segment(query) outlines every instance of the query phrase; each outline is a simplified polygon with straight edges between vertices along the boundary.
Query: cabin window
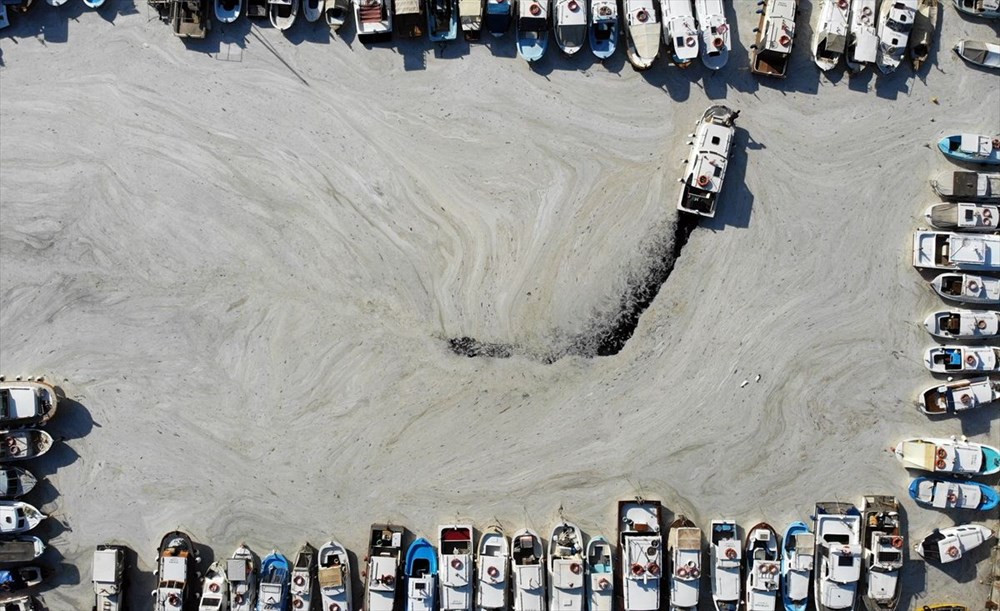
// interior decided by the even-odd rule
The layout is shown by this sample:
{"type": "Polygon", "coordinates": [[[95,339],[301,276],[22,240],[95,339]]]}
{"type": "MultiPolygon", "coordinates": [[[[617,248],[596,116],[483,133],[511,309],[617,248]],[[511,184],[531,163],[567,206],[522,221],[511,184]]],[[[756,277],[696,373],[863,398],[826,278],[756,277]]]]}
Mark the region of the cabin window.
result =
{"type": "Polygon", "coordinates": [[[844,555],[838,557],[838,566],[845,567],[849,567],[853,565],[853,556],[842,556],[844,555]]]}
{"type": "Polygon", "coordinates": [[[717,145],[721,142],[719,137],[717,136],[713,136],[711,140],[711,141],[713,145],[717,145]]]}
{"type": "Polygon", "coordinates": [[[714,170],[714,176],[719,178],[722,174],[722,168],[720,167],[715,167],[714,170]]]}
{"type": "Polygon", "coordinates": [[[686,47],[684,37],[680,36],[677,36],[675,42],[675,46],[678,47],[686,47]]]}

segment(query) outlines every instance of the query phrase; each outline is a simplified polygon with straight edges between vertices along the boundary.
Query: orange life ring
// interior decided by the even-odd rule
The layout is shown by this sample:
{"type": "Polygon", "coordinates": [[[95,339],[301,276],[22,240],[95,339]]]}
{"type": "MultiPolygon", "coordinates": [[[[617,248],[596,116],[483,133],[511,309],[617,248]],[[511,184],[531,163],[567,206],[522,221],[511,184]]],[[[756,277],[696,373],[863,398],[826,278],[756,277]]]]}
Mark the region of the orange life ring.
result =
{"type": "Polygon", "coordinates": [[[382,576],[380,581],[385,585],[389,586],[393,585],[395,581],[395,577],[392,575],[385,575],[383,576],[382,576]]]}
{"type": "Polygon", "coordinates": [[[214,582],[209,585],[209,589],[211,592],[216,593],[219,591],[219,584],[214,582]]]}
{"type": "Polygon", "coordinates": [[[698,578],[700,574],[700,570],[697,566],[693,566],[689,569],[689,573],[692,578],[698,578]]]}
{"type": "Polygon", "coordinates": [[[943,448],[938,448],[936,453],[937,457],[942,459],[947,457],[947,451],[943,448]]]}
{"type": "Polygon", "coordinates": [[[180,601],[179,597],[175,594],[170,594],[167,599],[167,603],[171,606],[178,607],[180,606],[180,601]]]}
{"type": "Polygon", "coordinates": [[[713,44],[717,49],[719,49],[723,48],[725,43],[723,39],[718,37],[714,39],[713,44]]]}
{"type": "Polygon", "coordinates": [[[489,566],[491,567],[488,567],[486,573],[487,571],[488,576],[494,579],[498,577],[500,572],[498,568],[494,566],[489,566]]]}
{"type": "Polygon", "coordinates": [[[992,213],[991,209],[987,208],[984,208],[981,214],[981,215],[984,219],[988,219],[992,218],[992,213]]]}
{"type": "Polygon", "coordinates": [[[952,546],[947,549],[947,555],[951,557],[952,558],[957,558],[959,555],[959,550],[956,546],[952,546]]]}
{"type": "Polygon", "coordinates": [[[724,23],[719,25],[716,29],[717,33],[723,34],[727,32],[728,28],[727,24],[724,23]]]}
{"type": "Polygon", "coordinates": [[[575,0],[571,0],[568,4],[568,8],[572,11],[576,12],[579,8],[579,4],[575,0]]]}
{"type": "Polygon", "coordinates": [[[899,536],[892,537],[891,543],[892,547],[898,549],[902,549],[904,542],[903,538],[899,536]]]}
{"type": "Polygon", "coordinates": [[[457,570],[461,569],[463,565],[462,561],[458,558],[453,558],[450,564],[451,564],[452,568],[456,570],[457,570]]]}
{"type": "Polygon", "coordinates": [[[847,8],[849,4],[848,0],[838,0],[838,7],[842,9],[847,9],[847,8]]]}
{"type": "Polygon", "coordinates": [[[11,445],[8,449],[8,453],[15,456],[19,455],[21,453],[21,449],[17,446],[15,445],[11,445]]]}
{"type": "Polygon", "coordinates": [[[710,177],[706,175],[700,175],[697,179],[697,183],[699,187],[703,187],[707,186],[710,182],[710,177]]]}
{"type": "Polygon", "coordinates": [[[949,492],[946,497],[948,502],[953,504],[957,502],[958,498],[956,493],[952,492],[949,492]]]}
{"type": "Polygon", "coordinates": [[[641,9],[637,12],[636,17],[639,22],[644,23],[648,20],[649,16],[648,12],[644,9],[641,9]]]}
{"type": "Polygon", "coordinates": [[[978,329],[983,330],[987,327],[987,323],[985,319],[981,319],[977,321],[976,326],[978,329]]]}
{"type": "Polygon", "coordinates": [[[633,563],[631,566],[631,570],[632,574],[637,576],[642,575],[645,571],[644,567],[638,563],[633,563]]]}
{"type": "Polygon", "coordinates": [[[571,572],[575,574],[580,574],[582,567],[579,563],[571,563],[570,568],[571,572]]]}
{"type": "Polygon", "coordinates": [[[790,37],[786,35],[782,35],[779,39],[779,43],[780,45],[786,47],[790,45],[791,39],[790,37]]]}
{"type": "Polygon", "coordinates": [[[296,575],[294,579],[293,580],[295,584],[295,585],[302,586],[305,582],[305,578],[301,575],[296,575]]]}
{"type": "Polygon", "coordinates": [[[539,15],[541,12],[541,7],[537,3],[533,3],[530,8],[530,13],[535,16],[539,15]]]}
{"type": "Polygon", "coordinates": [[[605,578],[601,578],[599,582],[598,581],[598,586],[603,590],[607,589],[611,585],[609,580],[605,578]]]}
{"type": "Polygon", "coordinates": [[[328,608],[329,611],[340,611],[340,606],[336,603],[331,603],[328,608]]]}
{"type": "Polygon", "coordinates": [[[938,459],[935,464],[936,469],[939,470],[943,470],[947,465],[947,463],[942,459],[938,459]]]}
{"type": "Polygon", "coordinates": [[[682,578],[686,578],[689,574],[689,572],[687,568],[683,567],[679,567],[676,572],[678,576],[682,578]]]}
{"type": "Polygon", "coordinates": [[[965,361],[968,366],[975,366],[977,362],[977,360],[974,355],[971,354],[966,357],[965,361]]]}
{"type": "Polygon", "coordinates": [[[1000,138],[994,138],[992,141],[992,147],[995,149],[1000,149],[1000,138]]]}
{"type": "Polygon", "coordinates": [[[293,600],[292,606],[297,609],[301,608],[303,605],[303,601],[299,598],[297,598],[293,600]]]}
{"type": "Polygon", "coordinates": [[[652,562],[647,565],[647,571],[652,575],[657,577],[660,573],[660,568],[658,564],[654,562],[652,562]]]}
{"type": "Polygon", "coordinates": [[[979,286],[978,282],[974,280],[970,280],[972,281],[969,281],[967,286],[969,291],[972,292],[978,292],[980,287],[979,286]]]}
{"type": "Polygon", "coordinates": [[[962,404],[968,405],[972,403],[972,396],[967,393],[961,395],[960,400],[962,404]]]}
{"type": "Polygon", "coordinates": [[[235,604],[239,605],[243,604],[244,600],[244,596],[242,594],[238,593],[237,593],[234,598],[235,604]]]}
{"type": "Polygon", "coordinates": [[[736,550],[732,548],[728,548],[725,553],[726,558],[731,560],[736,558],[737,556],[737,552],[736,550]]]}
{"type": "Polygon", "coordinates": [[[872,8],[865,6],[862,11],[862,15],[865,17],[870,17],[872,13],[872,8]]]}

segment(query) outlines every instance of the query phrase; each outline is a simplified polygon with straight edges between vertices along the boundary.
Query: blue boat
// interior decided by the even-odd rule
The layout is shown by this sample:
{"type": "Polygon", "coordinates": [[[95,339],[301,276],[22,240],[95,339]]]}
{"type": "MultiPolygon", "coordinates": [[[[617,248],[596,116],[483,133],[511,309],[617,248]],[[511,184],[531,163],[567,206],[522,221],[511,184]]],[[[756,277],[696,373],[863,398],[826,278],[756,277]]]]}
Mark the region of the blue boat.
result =
{"type": "Polygon", "coordinates": [[[788,611],[804,611],[808,607],[812,573],[814,562],[814,536],[805,522],[797,521],[789,525],[784,532],[781,559],[781,586],[784,608],[788,611]]]}
{"type": "Polygon", "coordinates": [[[428,29],[430,40],[434,42],[443,42],[455,40],[458,32],[458,0],[428,0],[427,16],[428,22],[428,29]]]}
{"type": "Polygon", "coordinates": [[[592,0],[589,33],[589,40],[592,51],[597,58],[603,60],[613,55],[616,49],[620,27],[616,0],[592,0]]]}
{"type": "Polygon", "coordinates": [[[289,591],[290,564],[287,558],[274,550],[261,561],[259,590],[257,604],[257,611],[287,611],[288,607],[289,591]]]}
{"type": "Polygon", "coordinates": [[[436,599],[438,568],[438,561],[436,552],[432,544],[424,538],[419,538],[412,543],[407,551],[404,574],[406,582],[406,611],[433,611],[436,607],[436,599]]]}
{"type": "Polygon", "coordinates": [[[920,477],[913,480],[909,487],[909,494],[917,503],[924,506],[942,509],[966,509],[984,511],[990,511],[996,509],[1000,503],[1000,494],[993,487],[976,482],[968,481],[958,481],[920,477]]]}
{"type": "Polygon", "coordinates": [[[510,27],[513,16],[514,2],[506,0],[486,0],[485,12],[483,26],[488,31],[495,37],[500,37],[506,34],[510,27]]]}
{"type": "Polygon", "coordinates": [[[242,0],[214,0],[214,11],[216,19],[222,23],[231,23],[237,20],[241,13],[242,9],[242,0]]]}
{"type": "Polygon", "coordinates": [[[518,16],[516,22],[517,49],[522,58],[530,63],[535,62],[543,57],[547,48],[548,41],[549,23],[549,0],[524,0],[518,3],[518,16]]]}
{"type": "Polygon", "coordinates": [[[944,137],[938,144],[939,149],[945,156],[958,161],[988,165],[1000,165],[1000,136],[991,137],[977,134],[962,134],[944,137]]]}

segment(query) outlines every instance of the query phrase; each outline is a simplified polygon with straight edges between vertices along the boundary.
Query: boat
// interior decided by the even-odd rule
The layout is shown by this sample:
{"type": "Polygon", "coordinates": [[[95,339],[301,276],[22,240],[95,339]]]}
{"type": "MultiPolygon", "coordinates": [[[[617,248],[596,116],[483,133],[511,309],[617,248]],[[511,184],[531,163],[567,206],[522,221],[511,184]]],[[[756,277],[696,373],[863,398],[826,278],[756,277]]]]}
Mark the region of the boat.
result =
{"type": "Polygon", "coordinates": [[[731,44],[731,37],[730,28],[726,19],[722,0],[694,0],[695,17],[703,48],[701,55],[703,64],[710,70],[718,70],[725,66],[728,61],[731,44]]]}
{"type": "Polygon", "coordinates": [[[162,539],[159,547],[155,574],[158,580],[157,587],[153,593],[154,611],[176,611],[186,606],[193,593],[197,566],[200,560],[190,536],[180,531],[170,531],[162,539]]]}
{"type": "Polygon", "coordinates": [[[470,41],[480,40],[483,19],[484,5],[484,0],[459,0],[458,5],[458,11],[460,22],[460,26],[464,36],[465,40],[470,41]]]}
{"type": "Polygon", "coordinates": [[[939,141],[938,148],[945,156],[957,161],[990,165],[1000,165],[1000,137],[992,137],[975,134],[959,134],[961,135],[946,136],[939,141]]]}
{"type": "Polygon", "coordinates": [[[317,569],[317,549],[307,542],[297,551],[291,573],[290,597],[292,609],[311,609],[315,598],[315,580],[317,569]]]}
{"type": "Polygon", "coordinates": [[[287,611],[289,596],[289,573],[291,568],[288,559],[276,550],[272,550],[270,554],[262,559],[260,568],[257,599],[258,603],[257,611],[287,611]]]}
{"type": "Polygon", "coordinates": [[[207,12],[207,0],[171,0],[170,7],[170,23],[176,36],[182,38],[204,39],[210,24],[207,12]]]}
{"type": "Polygon", "coordinates": [[[510,559],[509,545],[505,534],[498,527],[494,527],[481,534],[477,553],[476,596],[476,611],[506,611],[508,607],[508,563],[510,559]]]}
{"type": "Polygon", "coordinates": [[[37,482],[36,478],[28,471],[22,468],[6,466],[0,466],[0,499],[13,499],[25,495],[33,489],[37,482]]]}
{"type": "Polygon", "coordinates": [[[197,611],[229,611],[229,585],[226,575],[226,565],[221,561],[216,561],[209,567],[202,581],[202,591],[197,611]]]}
{"type": "Polygon", "coordinates": [[[320,599],[320,608],[326,610],[353,611],[350,560],[346,548],[337,541],[331,540],[320,546],[318,553],[318,580],[320,599]]]}
{"type": "Polygon", "coordinates": [[[943,298],[955,301],[976,304],[989,305],[1000,304],[1000,279],[968,274],[954,274],[946,273],[938,276],[932,280],[931,284],[934,290],[943,298]]]}
{"type": "Polygon", "coordinates": [[[850,71],[858,74],[868,66],[876,62],[879,42],[876,26],[876,0],[851,0],[849,23],[845,61],[850,71]]]}
{"type": "Polygon", "coordinates": [[[514,611],[546,611],[545,557],[544,550],[541,538],[533,530],[525,528],[514,533],[512,537],[511,554],[511,562],[513,581],[512,593],[514,611]]]}
{"type": "Polygon", "coordinates": [[[814,31],[812,49],[814,61],[821,70],[825,71],[833,69],[846,51],[848,32],[848,18],[849,0],[821,0],[818,23],[814,31]]]}
{"type": "Polygon", "coordinates": [[[257,577],[259,570],[259,559],[253,551],[245,544],[241,544],[234,552],[231,558],[227,559],[226,568],[226,574],[229,585],[229,599],[231,611],[252,611],[256,610],[257,588],[257,577]]]}
{"type": "Polygon", "coordinates": [[[919,4],[915,15],[913,28],[908,40],[908,47],[914,71],[919,71],[930,55],[930,51],[933,46],[937,27],[939,0],[919,0],[919,4]]]}
{"type": "Polygon", "coordinates": [[[706,110],[695,131],[686,165],[684,177],[679,181],[683,183],[677,207],[680,211],[711,218],[715,216],[719,197],[723,186],[730,155],[735,129],[734,125],[739,113],[723,105],[713,105],[706,110]]]}
{"type": "Polygon", "coordinates": [[[915,231],[913,242],[913,264],[916,268],[1000,272],[1000,235],[975,235],[936,231],[915,231]]]}
{"type": "Polygon", "coordinates": [[[474,579],[473,562],[474,554],[473,527],[469,525],[445,525],[439,527],[440,602],[439,607],[441,611],[471,611],[473,604],[473,583],[474,579]]]}
{"type": "Polygon", "coordinates": [[[267,0],[246,0],[246,14],[248,19],[254,20],[259,19],[261,20],[268,19],[268,5],[267,0]]]}
{"type": "Polygon", "coordinates": [[[944,202],[928,206],[925,213],[925,218],[931,226],[941,230],[953,230],[969,232],[992,233],[997,232],[997,220],[1000,216],[1000,205],[987,203],[955,202],[944,202]]]}
{"type": "Polygon", "coordinates": [[[815,537],[804,522],[796,521],[789,525],[784,532],[781,559],[781,587],[783,604],[786,611],[805,611],[809,605],[810,586],[814,564],[815,544],[815,537]]]}
{"type": "MultiPolygon", "coordinates": [[[[44,580],[43,570],[36,566],[21,566],[19,567],[0,570],[0,599],[12,596],[22,595],[38,587],[44,580]]],[[[0,606],[4,603],[0,601],[0,606]]]]}
{"type": "Polygon", "coordinates": [[[691,0],[660,0],[663,39],[673,63],[679,67],[684,68],[688,67],[699,54],[699,33],[697,29],[691,0]]]}
{"type": "Polygon", "coordinates": [[[269,14],[269,19],[272,26],[277,29],[283,31],[289,29],[294,23],[297,16],[299,0],[268,0],[269,14]]]}
{"type": "Polygon", "coordinates": [[[456,39],[458,30],[458,0],[427,0],[427,8],[428,30],[429,37],[432,42],[448,42],[456,39]]]}
{"type": "Polygon", "coordinates": [[[908,491],[911,498],[921,505],[932,508],[949,510],[956,509],[963,509],[983,511],[991,511],[996,509],[1000,503],[1000,493],[990,485],[967,481],[962,482],[935,478],[918,477],[911,482],[908,491]]]}
{"type": "Polygon", "coordinates": [[[931,347],[925,353],[924,365],[932,372],[954,374],[1000,371],[1000,348],[986,346],[978,347],[944,345],[931,347]]]}
{"type": "Polygon", "coordinates": [[[774,611],[777,607],[779,587],[780,557],[780,550],[775,530],[768,523],[758,523],[747,532],[745,547],[745,557],[746,570],[745,579],[745,611],[774,611]]]}
{"type": "Polygon", "coordinates": [[[933,336],[942,338],[972,341],[995,339],[1000,338],[1000,312],[984,310],[967,310],[955,308],[933,312],[924,320],[924,328],[933,336]]]}
{"type": "Polygon", "coordinates": [[[716,611],[739,611],[741,604],[741,571],[742,549],[736,522],[726,520],[712,520],[711,525],[711,537],[710,556],[713,605],[716,611]]]}
{"type": "Polygon", "coordinates": [[[960,559],[969,552],[984,543],[996,534],[985,526],[969,524],[940,529],[935,529],[915,546],[915,551],[926,561],[944,564],[954,562],[960,559]]]}
{"type": "Polygon", "coordinates": [[[990,446],[969,441],[964,436],[959,439],[954,436],[950,438],[910,438],[900,442],[894,449],[895,456],[906,468],[930,472],[971,476],[991,475],[1000,472],[1000,450],[990,446]]]}
{"type": "Polygon", "coordinates": [[[348,18],[350,9],[350,4],[349,0],[326,0],[324,11],[325,20],[328,26],[334,31],[338,31],[344,24],[348,18]]]}
{"type": "Polygon", "coordinates": [[[619,22],[617,1],[613,0],[591,0],[589,37],[590,47],[595,57],[601,60],[611,57],[616,51],[619,34],[619,22]]]}
{"type": "Polygon", "coordinates": [[[904,538],[901,528],[898,502],[895,497],[882,495],[869,495],[864,497],[862,508],[862,534],[865,583],[861,593],[862,602],[869,611],[894,611],[898,607],[902,583],[900,576],[904,560],[903,556],[904,538]]]}
{"type": "Polygon", "coordinates": [[[517,3],[518,11],[518,17],[516,24],[517,49],[520,56],[530,63],[536,62],[542,58],[547,48],[549,24],[549,0],[526,0],[517,3]]]}
{"type": "Polygon", "coordinates": [[[373,524],[370,530],[369,545],[365,571],[365,594],[363,606],[364,611],[393,611],[396,600],[396,584],[400,569],[403,529],[397,526],[386,524],[373,524]]]}
{"type": "Polygon", "coordinates": [[[222,23],[231,23],[236,21],[240,15],[242,10],[242,0],[214,0],[214,13],[217,20],[222,23]]]}
{"type": "Polygon", "coordinates": [[[405,38],[418,38],[422,36],[427,25],[428,19],[424,12],[424,0],[395,0],[394,4],[395,8],[394,28],[398,35],[405,38]]]}
{"type": "Polygon", "coordinates": [[[566,521],[562,521],[554,527],[549,540],[548,571],[550,587],[550,597],[549,608],[553,610],[584,611],[586,592],[586,584],[584,571],[586,550],[580,528],[574,524],[566,521]]]}
{"type": "Polygon", "coordinates": [[[58,399],[54,388],[46,383],[39,381],[0,381],[0,428],[17,428],[27,426],[40,426],[49,421],[56,412],[58,399]]]}
{"type": "Polygon", "coordinates": [[[113,545],[98,545],[94,553],[93,560],[92,580],[95,598],[94,609],[98,611],[123,611],[125,607],[125,584],[126,550],[123,546],[113,545]]]}
{"type": "Polygon", "coordinates": [[[661,604],[661,569],[663,565],[662,506],[661,502],[637,498],[630,501],[619,501],[618,508],[620,566],[622,574],[622,611],[649,611],[659,609],[661,604]]]}
{"type": "Polygon", "coordinates": [[[797,0],[764,0],[755,43],[751,47],[750,69],[753,73],[785,79],[795,36],[795,19],[797,12],[797,0]]]}
{"type": "Polygon", "coordinates": [[[987,68],[1000,68],[1000,44],[981,41],[965,40],[961,40],[954,47],[955,52],[964,60],[975,65],[987,68]]]}
{"type": "Polygon", "coordinates": [[[47,432],[37,429],[18,429],[5,431],[0,430],[0,462],[7,462],[31,459],[45,454],[53,446],[53,440],[47,432]]]}
{"type": "Polygon", "coordinates": [[[1000,201],[1000,173],[993,174],[967,171],[953,171],[951,181],[934,179],[930,181],[931,186],[935,193],[945,200],[975,202],[993,202],[1000,201]]]}
{"type": "MultiPolygon", "coordinates": [[[[393,18],[390,0],[354,0],[355,21],[358,39],[364,44],[368,44],[390,40],[393,29],[393,18]]],[[[406,4],[399,2],[406,7],[410,2],[414,2],[418,0],[409,0],[406,4]]]]}
{"type": "Polygon", "coordinates": [[[1000,0],[953,0],[956,9],[971,16],[989,19],[1000,19],[1000,0]]]}
{"type": "Polygon", "coordinates": [[[42,607],[36,604],[35,599],[30,595],[9,599],[3,601],[4,606],[3,611],[42,611],[42,607]]]}
{"type": "Polygon", "coordinates": [[[32,561],[42,555],[45,549],[45,545],[41,539],[35,536],[25,535],[17,535],[13,536],[6,536],[0,539],[0,565],[21,564],[32,561]]]}
{"type": "Polygon", "coordinates": [[[315,22],[320,20],[324,16],[325,8],[325,0],[302,0],[302,12],[307,22],[315,22]]]}
{"type": "Polygon", "coordinates": [[[1000,400],[1000,384],[985,377],[972,379],[957,380],[926,389],[922,394],[919,406],[922,411],[929,415],[940,415],[953,414],[980,407],[1000,400]]]}
{"type": "Polygon", "coordinates": [[[582,49],[587,37],[587,25],[588,17],[587,8],[583,0],[551,0],[554,6],[553,11],[554,22],[553,27],[554,36],[557,44],[563,53],[570,56],[574,55],[582,49]]]}
{"type": "Polygon", "coordinates": [[[432,544],[426,538],[418,538],[409,546],[406,556],[404,575],[406,586],[405,611],[434,611],[436,607],[436,595],[438,571],[437,555],[432,544]]]}
{"type": "Polygon", "coordinates": [[[611,543],[601,535],[591,538],[587,546],[586,560],[586,567],[588,578],[588,587],[589,593],[587,611],[612,611],[614,604],[614,591],[613,587],[614,579],[614,553],[611,543]]]}
{"type": "Polygon", "coordinates": [[[484,20],[485,29],[494,37],[503,37],[509,30],[513,19],[515,2],[512,0],[486,0],[484,20]]]}
{"type": "Polygon", "coordinates": [[[854,505],[837,502],[823,502],[816,504],[814,519],[815,538],[814,581],[814,599],[817,611],[829,611],[854,609],[862,567],[862,548],[860,542],[860,529],[861,517],[854,505]]]}
{"type": "Polygon", "coordinates": [[[702,566],[702,532],[691,520],[680,514],[669,527],[667,541],[667,552],[670,564],[670,588],[669,598],[671,610],[698,611],[702,566]]]}
{"type": "Polygon", "coordinates": [[[878,27],[879,44],[876,63],[882,73],[887,74],[893,72],[901,63],[906,50],[918,7],[918,0],[884,0],[880,4],[878,27]]]}
{"type": "Polygon", "coordinates": [[[640,71],[650,68],[658,55],[660,44],[660,28],[653,0],[623,0],[624,20],[626,39],[626,56],[633,68],[640,71]]]}

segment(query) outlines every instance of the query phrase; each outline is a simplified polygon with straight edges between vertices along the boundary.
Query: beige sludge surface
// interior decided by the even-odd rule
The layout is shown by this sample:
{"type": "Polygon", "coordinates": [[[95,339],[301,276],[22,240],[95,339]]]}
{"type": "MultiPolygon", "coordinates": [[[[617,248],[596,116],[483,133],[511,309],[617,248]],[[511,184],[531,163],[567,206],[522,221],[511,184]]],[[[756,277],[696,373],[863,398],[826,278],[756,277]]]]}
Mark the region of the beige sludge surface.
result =
{"type": "MultiPolygon", "coordinates": [[[[921,510],[907,498],[908,475],[886,449],[906,436],[966,434],[975,441],[998,444],[997,409],[932,422],[914,408],[916,392],[934,383],[920,361],[931,340],[918,323],[940,302],[910,263],[910,236],[933,197],[927,178],[954,168],[933,146],[945,133],[1000,131],[1000,85],[995,75],[969,68],[948,50],[956,39],[993,37],[993,30],[943,7],[943,34],[928,69],[915,77],[907,64],[890,77],[820,75],[809,55],[811,2],[804,2],[788,81],[757,80],[747,69],[756,5],[741,0],[729,14],[735,44],[728,67],[712,76],[698,63],[682,72],[660,60],[651,72],[635,73],[620,52],[602,66],[586,50],[570,61],[551,51],[535,72],[515,56],[513,36],[448,46],[442,58],[426,40],[369,49],[300,20],[288,35],[241,21],[187,47],[141,6],[111,5],[101,12],[37,6],[0,37],[0,370],[8,376],[45,374],[71,397],[49,427],[67,440],[30,468],[48,480],[31,500],[53,516],[43,528],[60,586],[44,593],[51,610],[90,608],[92,547],[113,540],[137,549],[140,570],[128,599],[147,609],[156,547],[165,531],[180,527],[224,557],[244,540],[260,554],[338,538],[361,558],[370,522],[394,521],[432,539],[437,524],[459,521],[550,531],[560,507],[590,535],[616,533],[615,501],[643,493],[706,528],[713,517],[778,528],[811,515],[815,501],[860,501],[863,493],[894,494],[904,502],[911,541],[933,529],[984,516],[921,510]],[[734,158],[717,219],[699,226],[622,352],[588,359],[627,297],[670,250],[687,135],[710,102],[742,110],[734,158]],[[463,336],[513,346],[512,359],[467,358],[451,352],[447,339],[463,336]]],[[[909,550],[902,609],[951,600],[982,608],[987,549],[946,569],[926,565],[909,550]]]]}

